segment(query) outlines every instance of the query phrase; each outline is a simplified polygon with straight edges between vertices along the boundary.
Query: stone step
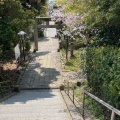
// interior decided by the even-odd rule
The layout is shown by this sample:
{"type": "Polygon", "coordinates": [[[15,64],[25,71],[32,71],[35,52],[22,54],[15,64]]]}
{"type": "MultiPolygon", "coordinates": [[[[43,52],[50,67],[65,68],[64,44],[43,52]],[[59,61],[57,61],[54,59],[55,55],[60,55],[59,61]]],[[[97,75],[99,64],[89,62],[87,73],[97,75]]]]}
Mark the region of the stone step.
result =
{"type": "Polygon", "coordinates": [[[37,91],[35,90],[32,91],[28,90],[24,90],[14,96],[10,97],[12,98],[7,99],[0,104],[0,120],[72,120],[72,119],[65,103],[63,99],[59,90],[44,90],[46,91],[40,90],[42,91],[38,90],[37,91]]]}
{"type": "Polygon", "coordinates": [[[59,89],[59,87],[36,87],[34,88],[30,87],[28,88],[20,88],[20,90],[53,90],[51,89],[55,90],[53,89],[59,89]]]}

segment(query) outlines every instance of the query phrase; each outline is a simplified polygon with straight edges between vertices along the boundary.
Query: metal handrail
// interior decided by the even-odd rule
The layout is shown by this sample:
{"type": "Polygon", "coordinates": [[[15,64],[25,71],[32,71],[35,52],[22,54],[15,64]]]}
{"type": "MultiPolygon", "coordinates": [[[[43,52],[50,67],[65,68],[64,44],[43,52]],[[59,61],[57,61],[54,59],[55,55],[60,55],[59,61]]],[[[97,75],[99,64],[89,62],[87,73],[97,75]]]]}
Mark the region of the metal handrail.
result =
{"type": "Polygon", "coordinates": [[[63,81],[67,83],[68,93],[69,96],[69,92],[70,82],[72,84],[73,88],[73,104],[74,102],[74,88],[77,88],[83,92],[83,107],[82,114],[84,118],[84,109],[85,99],[85,95],[87,95],[99,103],[106,107],[110,110],[112,111],[111,116],[111,120],[115,120],[115,114],[119,115],[120,117],[120,110],[117,109],[107,103],[94,95],[83,89],[79,87],[74,83],[67,81],[63,81]]]}

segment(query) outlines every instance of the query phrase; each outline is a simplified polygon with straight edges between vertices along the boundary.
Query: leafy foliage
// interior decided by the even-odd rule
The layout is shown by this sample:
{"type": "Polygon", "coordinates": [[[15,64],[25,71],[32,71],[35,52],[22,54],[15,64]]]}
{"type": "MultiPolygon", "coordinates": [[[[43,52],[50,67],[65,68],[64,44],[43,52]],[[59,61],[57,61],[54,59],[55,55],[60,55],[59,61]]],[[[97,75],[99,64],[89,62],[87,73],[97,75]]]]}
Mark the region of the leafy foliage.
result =
{"type": "Polygon", "coordinates": [[[28,27],[29,26],[33,24],[34,12],[33,12],[29,10],[27,10],[25,11],[22,6],[19,0],[13,1],[15,0],[9,0],[11,1],[6,0],[1,4],[0,5],[1,9],[0,10],[0,16],[2,17],[0,24],[1,29],[0,30],[0,44],[2,47],[3,52],[12,48],[12,50],[18,41],[18,38],[17,33],[21,30],[27,31],[26,30],[28,27]]]}
{"type": "Polygon", "coordinates": [[[25,43],[25,50],[28,51],[31,49],[31,44],[30,40],[26,40],[25,43]]]}
{"type": "Polygon", "coordinates": [[[22,4],[22,6],[26,9],[31,9],[36,11],[36,15],[40,15],[41,10],[43,11],[41,12],[45,12],[43,10],[44,6],[46,6],[47,2],[46,0],[20,0],[22,4]]]}
{"type": "Polygon", "coordinates": [[[39,0],[35,1],[37,0],[5,0],[0,2],[0,17],[3,17],[0,20],[0,46],[1,50],[0,51],[4,53],[6,51],[14,48],[14,46],[18,43],[19,39],[18,38],[17,33],[21,30],[25,31],[27,33],[27,37],[29,37],[32,27],[34,23],[34,17],[39,14],[40,14],[40,9],[44,14],[43,10],[41,10],[43,7],[43,5],[46,5],[46,0],[39,1],[39,0]]]}
{"type": "Polygon", "coordinates": [[[84,54],[86,57],[83,58],[82,61],[84,63],[84,67],[83,65],[87,78],[89,87],[92,88],[92,92],[98,96],[102,99],[108,102],[115,107],[119,109],[120,109],[120,101],[119,103],[120,95],[120,80],[119,76],[120,72],[120,67],[119,63],[120,57],[120,53],[119,55],[120,50],[119,48],[110,46],[106,47],[93,47],[89,46],[91,47],[87,47],[86,51],[86,55],[84,54]]]}
{"type": "MultiPolygon", "coordinates": [[[[120,64],[119,66],[120,60],[120,48],[119,50],[120,42],[120,6],[120,0],[57,0],[58,5],[63,6],[65,14],[76,14],[80,16],[75,21],[73,18],[72,25],[73,26],[69,25],[70,30],[72,30],[73,35],[77,36],[82,38],[83,42],[79,41],[79,43],[85,43],[87,47],[85,49],[81,49],[82,53],[81,54],[80,60],[81,64],[80,64],[83,70],[87,77],[88,83],[88,85],[91,91],[92,92],[100,98],[114,106],[115,108],[120,109],[120,64]]],[[[71,19],[68,19],[66,23],[70,23],[71,19]]],[[[62,17],[61,13],[57,15],[62,17]]]]}
{"type": "MultiPolygon", "coordinates": [[[[82,34],[86,36],[86,32],[89,38],[94,38],[94,42],[93,40],[92,43],[104,45],[113,45],[120,46],[120,20],[119,22],[120,16],[120,0],[89,0],[85,1],[81,0],[77,1],[79,0],[58,0],[58,4],[62,4],[63,5],[65,10],[64,11],[68,13],[68,12],[72,14],[75,13],[79,14],[79,19],[77,22],[75,21],[74,27],[80,32],[79,35],[82,34]],[[81,27],[84,26],[84,29],[81,30],[81,27]]],[[[67,21],[69,22],[71,19],[67,21]]]]}

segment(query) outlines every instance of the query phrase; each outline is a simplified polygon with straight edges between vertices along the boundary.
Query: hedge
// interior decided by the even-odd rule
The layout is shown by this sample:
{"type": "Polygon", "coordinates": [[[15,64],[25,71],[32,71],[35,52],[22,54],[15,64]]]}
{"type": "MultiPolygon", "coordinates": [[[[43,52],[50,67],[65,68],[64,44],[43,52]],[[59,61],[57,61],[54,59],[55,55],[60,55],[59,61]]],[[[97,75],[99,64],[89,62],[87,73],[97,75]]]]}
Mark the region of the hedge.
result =
{"type": "Polygon", "coordinates": [[[100,47],[90,46],[84,49],[81,49],[81,55],[80,53],[81,62],[81,66],[83,70],[83,71],[86,75],[88,82],[88,86],[90,89],[92,93],[93,93],[100,98],[105,101],[112,105],[116,108],[120,110],[120,48],[112,46],[100,47]]]}

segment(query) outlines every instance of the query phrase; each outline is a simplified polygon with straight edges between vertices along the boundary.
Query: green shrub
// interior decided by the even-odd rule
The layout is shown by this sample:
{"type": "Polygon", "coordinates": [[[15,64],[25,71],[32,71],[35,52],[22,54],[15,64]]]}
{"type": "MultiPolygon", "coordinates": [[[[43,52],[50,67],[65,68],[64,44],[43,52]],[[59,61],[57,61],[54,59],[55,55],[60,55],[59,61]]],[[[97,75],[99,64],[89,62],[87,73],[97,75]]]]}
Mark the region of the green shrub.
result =
{"type": "Polygon", "coordinates": [[[57,9],[58,8],[55,4],[53,7],[53,9],[57,9]]]}
{"type": "Polygon", "coordinates": [[[102,106],[91,98],[87,96],[85,100],[85,104],[90,111],[91,111],[92,115],[94,115],[94,117],[98,118],[100,120],[104,120],[103,112],[101,111],[102,107],[102,106]]]}
{"type": "Polygon", "coordinates": [[[88,86],[93,90],[91,92],[99,97],[103,100],[114,106],[115,108],[120,109],[120,48],[112,46],[102,47],[101,47],[90,46],[85,49],[82,50],[81,55],[81,66],[83,69],[83,70],[87,77],[88,82],[88,86]]]}
{"type": "Polygon", "coordinates": [[[38,36],[40,37],[44,37],[44,31],[39,31],[38,36]]]}
{"type": "Polygon", "coordinates": [[[28,41],[25,41],[25,50],[28,51],[31,49],[31,44],[30,40],[26,40],[28,41]]]}

